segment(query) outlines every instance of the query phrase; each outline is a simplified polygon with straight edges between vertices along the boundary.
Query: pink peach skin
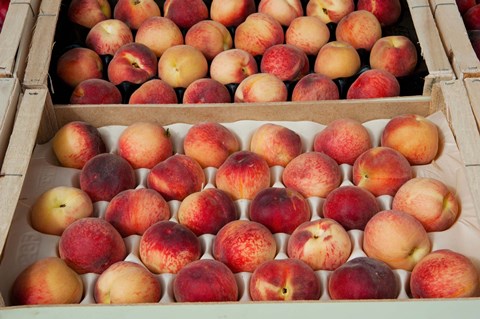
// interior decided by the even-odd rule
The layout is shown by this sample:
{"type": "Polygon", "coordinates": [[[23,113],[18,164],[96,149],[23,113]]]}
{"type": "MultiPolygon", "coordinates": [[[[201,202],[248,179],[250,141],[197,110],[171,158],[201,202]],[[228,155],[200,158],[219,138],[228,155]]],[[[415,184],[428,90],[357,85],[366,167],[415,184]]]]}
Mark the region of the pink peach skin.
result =
{"type": "Polygon", "coordinates": [[[343,17],[338,23],[336,29],[336,40],[346,42],[352,45],[356,49],[364,49],[369,52],[377,40],[381,38],[382,34],[382,31],[380,23],[376,17],[371,12],[364,10],[356,10],[343,17]]]}
{"type": "Polygon", "coordinates": [[[322,74],[310,73],[301,78],[294,87],[292,94],[292,101],[310,101],[333,100],[338,100],[340,97],[339,90],[337,86],[334,81],[327,76],[322,74]]]}
{"type": "Polygon", "coordinates": [[[256,5],[254,0],[212,0],[210,7],[210,15],[212,20],[216,21],[221,23],[227,27],[235,27],[242,23],[249,15],[256,12],[256,5]]]}
{"type": "Polygon", "coordinates": [[[300,79],[309,73],[310,67],[308,58],[305,52],[295,46],[287,44],[277,44],[266,49],[261,60],[260,67],[260,71],[264,73],[268,73],[276,75],[281,81],[295,81],[300,79]]]}
{"type": "Polygon", "coordinates": [[[366,10],[374,14],[377,18],[382,26],[387,26],[394,25],[399,20],[402,10],[401,4],[399,0],[359,0],[357,3],[357,10],[366,10]]]}
{"type": "Polygon", "coordinates": [[[347,99],[368,99],[373,98],[396,97],[400,95],[400,84],[394,75],[386,71],[378,69],[370,69],[360,74],[356,80],[352,83],[347,92],[347,99]]]}

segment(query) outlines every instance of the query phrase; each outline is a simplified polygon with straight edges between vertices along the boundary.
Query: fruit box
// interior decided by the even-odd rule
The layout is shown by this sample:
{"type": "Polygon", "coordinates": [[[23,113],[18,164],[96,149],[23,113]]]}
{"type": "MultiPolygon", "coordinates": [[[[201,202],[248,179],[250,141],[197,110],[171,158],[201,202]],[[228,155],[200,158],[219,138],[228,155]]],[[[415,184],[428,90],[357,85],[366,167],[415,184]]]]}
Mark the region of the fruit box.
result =
{"type": "Polygon", "coordinates": [[[15,115],[18,101],[19,101],[20,88],[21,86],[19,80],[15,78],[0,78],[0,166],[3,162],[3,158],[5,154],[11,133],[13,128],[15,115]]]}
{"type": "Polygon", "coordinates": [[[455,0],[430,0],[431,9],[435,19],[436,24],[449,59],[457,78],[464,79],[462,78],[476,77],[480,77],[480,61],[474,51],[463,20],[455,0]]]}
{"type": "MultiPolygon", "coordinates": [[[[130,108],[119,105],[101,106],[54,106],[46,88],[27,89],[22,96],[17,118],[0,176],[0,241],[3,255],[0,265],[1,278],[0,290],[6,305],[0,309],[0,315],[11,318],[66,316],[79,319],[92,314],[104,317],[131,317],[161,315],[176,318],[191,316],[198,318],[222,317],[227,318],[240,318],[260,312],[269,318],[316,314],[320,312],[340,318],[349,318],[365,310],[371,318],[383,318],[387,315],[396,318],[403,318],[406,313],[427,313],[438,318],[450,318],[460,314],[462,318],[476,318],[476,309],[480,304],[480,298],[464,298],[449,300],[427,300],[409,299],[407,292],[408,271],[395,271],[401,284],[399,297],[393,300],[357,301],[330,301],[326,292],[327,271],[317,271],[322,283],[322,297],[315,301],[283,302],[251,302],[246,290],[249,274],[238,273],[236,277],[241,291],[239,302],[213,303],[174,303],[171,291],[172,275],[157,275],[165,291],[160,302],[156,304],[105,306],[93,304],[92,285],[97,276],[91,273],[83,275],[86,291],[81,305],[29,306],[9,306],[9,287],[16,274],[27,265],[40,257],[55,254],[58,237],[38,233],[29,226],[28,217],[29,206],[39,193],[52,185],[78,184],[78,171],[59,167],[52,158],[50,143],[37,144],[38,139],[48,141],[60,126],[74,120],[84,120],[99,128],[107,135],[112,150],[119,133],[126,125],[143,120],[153,120],[171,129],[176,151],[181,149],[181,139],[189,125],[203,121],[216,121],[224,124],[239,134],[244,150],[254,128],[264,122],[279,122],[301,133],[302,141],[308,150],[313,133],[334,119],[347,117],[358,120],[368,127],[377,144],[380,132],[388,119],[400,114],[413,113],[426,116],[437,124],[441,133],[441,148],[439,157],[431,164],[413,167],[417,175],[437,177],[456,190],[462,206],[462,216],[450,230],[429,234],[434,248],[446,247],[465,253],[480,270],[479,240],[480,233],[479,204],[480,191],[478,187],[479,165],[480,139],[463,82],[458,80],[435,83],[431,96],[347,101],[304,102],[287,105],[280,103],[224,105],[209,104],[195,107],[164,105],[147,105],[130,108]]],[[[125,238],[130,253],[127,259],[137,260],[138,235],[125,238]]],[[[354,243],[353,253],[360,254],[361,231],[349,231],[354,243]]],[[[203,236],[204,258],[209,258],[212,236],[203,236]]],[[[284,254],[286,236],[277,233],[276,240],[279,245],[278,256],[284,254]]],[[[247,201],[240,200],[236,203],[244,217],[247,201]]],[[[349,167],[343,165],[344,183],[348,183],[349,167]]],[[[386,208],[391,201],[387,195],[379,199],[386,208]]],[[[309,202],[314,207],[318,206],[322,199],[315,198],[309,202]]],[[[138,170],[138,180],[144,180],[145,170],[138,170]]],[[[215,171],[206,169],[210,181],[215,171]]],[[[100,203],[95,209],[100,213],[105,206],[100,203]]],[[[272,168],[275,180],[281,173],[272,168]]]]}

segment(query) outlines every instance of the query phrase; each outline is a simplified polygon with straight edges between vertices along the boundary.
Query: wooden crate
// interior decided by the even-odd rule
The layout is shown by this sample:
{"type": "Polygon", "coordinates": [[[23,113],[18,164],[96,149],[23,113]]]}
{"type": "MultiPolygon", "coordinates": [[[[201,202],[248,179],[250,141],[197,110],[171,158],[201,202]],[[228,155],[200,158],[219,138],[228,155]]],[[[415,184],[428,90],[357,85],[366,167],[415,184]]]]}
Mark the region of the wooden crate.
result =
{"type": "Polygon", "coordinates": [[[16,110],[20,92],[20,84],[17,78],[0,78],[0,166],[3,162],[3,159],[5,154],[13,127],[16,110]]]}

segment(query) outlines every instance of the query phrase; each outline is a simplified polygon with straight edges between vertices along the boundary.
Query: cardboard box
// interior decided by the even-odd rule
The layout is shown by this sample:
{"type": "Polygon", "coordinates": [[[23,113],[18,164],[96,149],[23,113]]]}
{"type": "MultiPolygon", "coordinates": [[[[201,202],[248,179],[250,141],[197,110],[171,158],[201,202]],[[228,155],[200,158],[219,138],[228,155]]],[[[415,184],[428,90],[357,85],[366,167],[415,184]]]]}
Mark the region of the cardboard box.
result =
{"type": "Polygon", "coordinates": [[[13,127],[14,123],[15,115],[21,87],[18,79],[14,78],[0,78],[0,166],[3,162],[3,158],[5,154],[13,127]]]}

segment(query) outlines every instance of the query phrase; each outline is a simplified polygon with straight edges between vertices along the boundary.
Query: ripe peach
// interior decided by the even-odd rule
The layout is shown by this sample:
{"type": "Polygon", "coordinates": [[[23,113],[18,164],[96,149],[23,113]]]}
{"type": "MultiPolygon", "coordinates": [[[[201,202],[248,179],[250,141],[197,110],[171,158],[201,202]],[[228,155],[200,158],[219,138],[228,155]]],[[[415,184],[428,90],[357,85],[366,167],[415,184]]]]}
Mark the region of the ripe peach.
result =
{"type": "Polygon", "coordinates": [[[472,47],[478,59],[480,60],[480,30],[470,30],[472,31],[468,31],[468,35],[470,42],[471,40],[472,47]]]}
{"type": "Polygon", "coordinates": [[[282,102],[287,101],[288,95],[288,91],[284,82],[274,74],[266,73],[256,73],[250,75],[240,82],[235,91],[234,98],[234,102],[240,103],[241,102],[282,102]]]}
{"type": "Polygon", "coordinates": [[[215,103],[232,103],[232,97],[229,91],[226,86],[219,82],[211,78],[202,78],[194,81],[188,85],[184,92],[183,97],[183,104],[192,104],[215,103]]]}
{"type": "Polygon", "coordinates": [[[454,2],[456,2],[458,9],[461,15],[463,15],[467,10],[476,5],[477,1],[475,0],[457,0],[454,2]]]}
{"type": "Polygon", "coordinates": [[[110,4],[108,0],[72,0],[68,7],[67,16],[70,21],[77,24],[89,29],[99,22],[110,18],[112,13],[110,4]]]}
{"type": "Polygon", "coordinates": [[[209,11],[204,1],[202,0],[166,0],[163,7],[164,17],[171,19],[177,26],[184,29],[188,29],[198,22],[202,20],[208,19],[209,11]]]}
{"type": "Polygon", "coordinates": [[[129,99],[128,104],[178,104],[178,98],[174,89],[166,82],[162,80],[154,78],[143,83],[131,94],[129,99]]]}
{"type": "Polygon", "coordinates": [[[467,30],[467,31],[472,30],[480,30],[480,3],[477,3],[477,4],[469,9],[462,15],[463,21],[467,30]]]}
{"type": "Polygon", "coordinates": [[[302,4],[300,0],[261,0],[258,5],[258,12],[270,15],[278,21],[281,25],[285,26],[289,26],[292,21],[296,18],[304,15],[302,4]]]}
{"type": "Polygon", "coordinates": [[[151,49],[158,58],[169,48],[176,45],[180,45],[184,44],[184,37],[179,27],[171,20],[165,17],[157,16],[153,16],[144,21],[137,30],[135,37],[135,42],[142,43],[151,49]]]}
{"type": "Polygon", "coordinates": [[[372,98],[395,97],[400,95],[400,84],[394,75],[386,71],[378,69],[370,69],[360,74],[356,80],[352,83],[347,92],[347,99],[367,99],[372,98]]]}
{"type": "Polygon", "coordinates": [[[347,15],[338,22],[336,29],[336,40],[346,42],[352,45],[356,49],[364,49],[369,52],[377,40],[381,38],[382,34],[382,31],[380,23],[373,13],[365,10],[355,10],[347,15]]]}
{"type": "Polygon", "coordinates": [[[210,7],[210,15],[212,20],[216,21],[221,23],[227,27],[235,27],[242,23],[249,15],[256,12],[256,7],[255,0],[212,0],[210,7]]]}
{"type": "Polygon", "coordinates": [[[122,104],[122,94],[118,88],[112,83],[106,80],[102,79],[88,79],[79,83],[74,89],[71,94],[70,99],[70,104],[122,104]]]}
{"type": "Polygon", "coordinates": [[[330,41],[320,49],[315,60],[314,67],[314,72],[325,75],[332,79],[351,77],[359,71],[361,66],[361,62],[359,54],[355,48],[346,42],[336,41],[330,41]]]}
{"type": "Polygon", "coordinates": [[[339,94],[339,90],[337,86],[334,81],[327,76],[319,73],[310,73],[301,78],[294,87],[292,94],[291,101],[309,101],[332,100],[337,100],[340,98],[339,94]]]}
{"type": "Polygon", "coordinates": [[[371,68],[376,69],[381,69],[389,72],[396,77],[399,77],[411,75],[415,70],[417,63],[417,54],[416,47],[410,39],[404,36],[399,35],[395,36],[385,36],[376,41],[371,50],[369,59],[371,68]]]}
{"type": "Polygon", "coordinates": [[[316,16],[320,18],[324,23],[331,23],[329,22],[337,23],[345,16],[355,10],[355,6],[353,0],[337,0],[339,1],[331,0],[309,0],[307,4],[306,11],[306,16],[316,16]]]}
{"type": "Polygon", "coordinates": [[[230,50],[223,51],[213,58],[210,65],[210,77],[215,80],[223,84],[239,83],[248,76],[252,74],[258,73],[258,64],[252,55],[246,51],[239,49],[228,49],[230,50]]]}
{"type": "Polygon", "coordinates": [[[260,67],[261,72],[273,74],[283,81],[295,81],[300,79],[304,76],[309,73],[309,61],[305,52],[295,46],[287,44],[277,44],[266,49],[261,60],[260,67]]]}
{"type": "Polygon", "coordinates": [[[99,55],[94,51],[88,48],[78,47],[70,49],[61,55],[58,59],[56,69],[57,76],[65,83],[69,86],[73,88],[83,81],[89,79],[101,79],[103,75],[103,65],[99,55]]]}
{"type": "Polygon", "coordinates": [[[108,19],[98,23],[90,29],[86,37],[85,42],[87,47],[93,50],[100,55],[109,55],[113,56],[118,49],[124,45],[133,42],[134,40],[132,32],[128,25],[123,21],[116,19],[108,19]]]}
{"type": "Polygon", "coordinates": [[[388,26],[393,25],[399,20],[401,13],[402,9],[401,4],[399,0],[359,0],[357,3],[357,10],[366,10],[374,14],[382,26],[388,26]]]}
{"type": "Polygon", "coordinates": [[[195,47],[201,51],[207,59],[210,62],[215,56],[221,52],[232,48],[233,44],[233,39],[228,29],[224,25],[219,22],[211,20],[203,20],[198,22],[188,29],[185,36],[185,44],[195,47]]]}
{"type": "Polygon", "coordinates": [[[123,20],[132,30],[137,30],[144,21],[153,16],[160,16],[161,14],[160,9],[157,3],[153,0],[137,0],[133,1],[129,0],[118,0],[115,5],[113,14],[115,19],[123,20]]]}
{"type": "Polygon", "coordinates": [[[301,16],[293,19],[285,32],[285,43],[293,45],[301,49],[308,55],[316,56],[321,48],[330,40],[330,31],[325,23],[319,18],[315,16],[301,16]]]}

